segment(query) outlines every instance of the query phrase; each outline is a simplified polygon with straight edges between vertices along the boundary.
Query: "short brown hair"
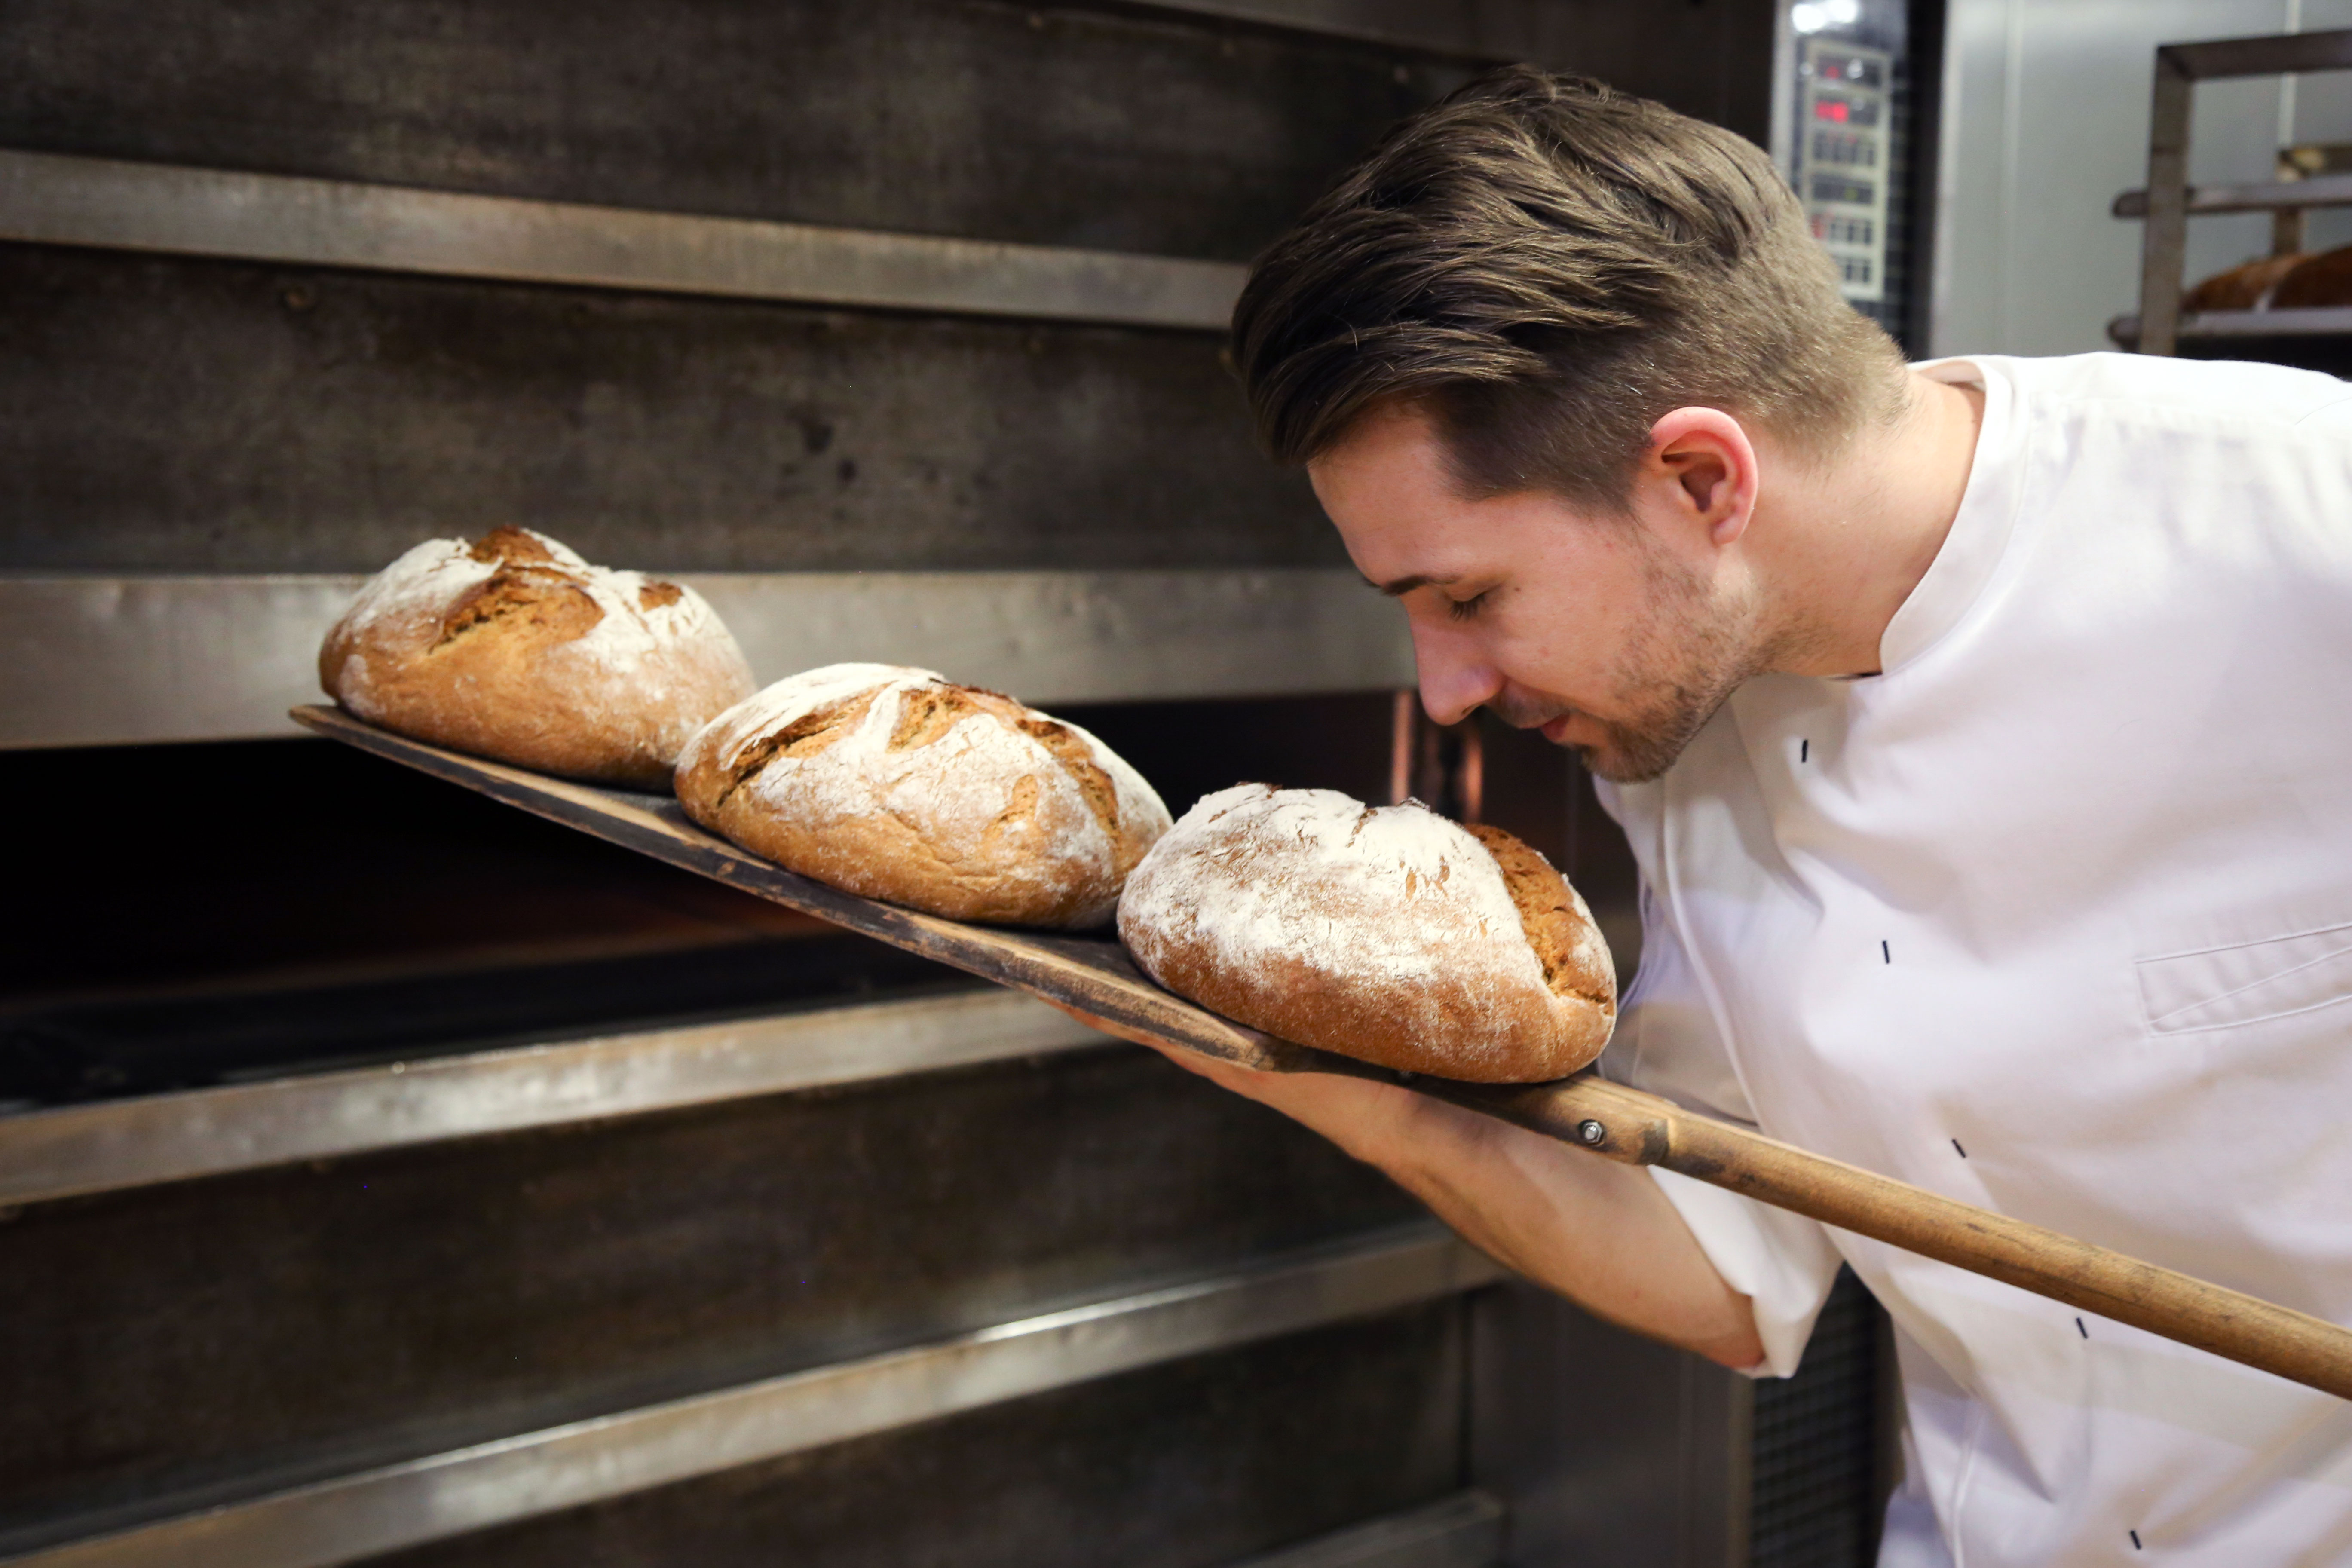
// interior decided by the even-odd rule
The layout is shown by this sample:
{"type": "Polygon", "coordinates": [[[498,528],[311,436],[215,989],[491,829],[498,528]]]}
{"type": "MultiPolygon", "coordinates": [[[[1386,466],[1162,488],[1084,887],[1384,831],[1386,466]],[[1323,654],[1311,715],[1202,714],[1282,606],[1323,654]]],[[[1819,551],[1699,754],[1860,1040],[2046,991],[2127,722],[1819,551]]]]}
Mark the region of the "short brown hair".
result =
{"type": "Polygon", "coordinates": [[[1256,262],[1233,317],[1232,352],[1266,447],[1279,461],[1302,464],[1328,449],[1373,405],[1403,399],[1428,408],[1446,440],[1458,482],[1475,495],[1541,489],[1621,507],[1654,422],[1676,405],[1715,405],[1817,453],[1900,405],[1901,353],[1881,330],[1849,306],[1793,195],[1764,152],[1735,134],[1591,81],[1512,66],[1477,79],[1400,126],[1256,262]]]}

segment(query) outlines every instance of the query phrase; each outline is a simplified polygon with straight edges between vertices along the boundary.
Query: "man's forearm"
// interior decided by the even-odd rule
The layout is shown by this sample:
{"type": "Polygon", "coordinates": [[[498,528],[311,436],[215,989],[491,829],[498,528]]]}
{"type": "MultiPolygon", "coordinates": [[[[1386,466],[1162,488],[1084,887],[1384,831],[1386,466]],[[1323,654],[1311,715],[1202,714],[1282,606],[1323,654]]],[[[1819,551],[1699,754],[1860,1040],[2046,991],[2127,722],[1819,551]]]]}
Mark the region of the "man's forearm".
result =
{"type": "Polygon", "coordinates": [[[1725,1283],[1654,1181],[1640,1168],[1622,1165],[1486,1117],[1383,1084],[1318,1075],[1261,1074],[1171,1052],[1178,1063],[1289,1115],[1392,1175],[1475,1245],[1515,1270],[1613,1321],[1736,1368],[1751,1366],[1763,1357],[1748,1299],[1725,1283]]]}
{"type": "Polygon", "coordinates": [[[1418,1097],[1402,1143],[1372,1159],[1473,1244],[1527,1278],[1567,1296],[1597,1315],[1738,1369],[1754,1365],[1763,1355],[1748,1299],[1727,1285],[1649,1173],[1462,1109],[1418,1097]]]}

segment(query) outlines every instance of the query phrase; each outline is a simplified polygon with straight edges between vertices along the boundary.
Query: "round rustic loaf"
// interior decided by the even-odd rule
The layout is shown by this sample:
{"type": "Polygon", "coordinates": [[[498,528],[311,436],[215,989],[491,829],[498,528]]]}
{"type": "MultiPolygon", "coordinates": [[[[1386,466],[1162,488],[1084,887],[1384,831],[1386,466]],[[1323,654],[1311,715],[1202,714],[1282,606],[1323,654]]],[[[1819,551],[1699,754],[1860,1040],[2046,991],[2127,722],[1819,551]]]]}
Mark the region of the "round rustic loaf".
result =
{"type": "Polygon", "coordinates": [[[872,663],[822,667],[774,684],[719,716],[689,742],[676,769],[677,796],[694,820],[774,863],[849,891],[960,920],[1079,929],[1108,921],[1129,872],[1171,824],[1165,805],[1140,775],[1092,735],[998,694],[954,684],[929,671],[872,663]]]}
{"type": "Polygon", "coordinates": [[[1400,1069],[1481,1082],[1538,1082],[1570,1074],[1598,1056],[1613,1028],[1617,996],[1610,954],[1582,900],[1538,853],[1500,828],[1457,826],[1414,802],[1376,810],[1338,792],[1244,784],[1204,797],[1177,822],[1130,876],[1118,910],[1119,934],[1142,968],[1169,990],[1276,1037],[1400,1069]]]}
{"type": "Polygon", "coordinates": [[[472,542],[436,539],[412,549],[371,580],[325,639],[320,654],[320,679],[327,694],[359,718],[412,737],[539,771],[645,788],[665,788],[678,751],[706,721],[754,689],[748,665],[726,626],[698,595],[681,585],[590,565],[569,549],[536,531],[509,526],[472,542]]]}

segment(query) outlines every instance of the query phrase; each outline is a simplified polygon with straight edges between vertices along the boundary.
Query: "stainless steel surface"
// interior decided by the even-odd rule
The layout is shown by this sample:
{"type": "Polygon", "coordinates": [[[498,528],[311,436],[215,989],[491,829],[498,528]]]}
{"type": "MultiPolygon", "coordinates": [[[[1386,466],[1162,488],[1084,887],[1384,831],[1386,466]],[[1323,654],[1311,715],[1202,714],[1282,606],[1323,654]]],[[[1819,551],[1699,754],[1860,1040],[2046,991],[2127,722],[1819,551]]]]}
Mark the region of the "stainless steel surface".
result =
{"type": "Polygon", "coordinates": [[[1074,701],[1363,690],[1411,685],[1415,675],[1403,616],[1349,570],[1294,570],[907,573],[687,575],[736,630],[756,671],[765,680],[843,658],[924,664],[1036,701],[1074,701]]]}
{"type": "MultiPolygon", "coordinates": [[[[2332,336],[2352,333],[2352,306],[2273,310],[2191,313],[2181,317],[2176,336],[2180,340],[2332,336]]],[[[2110,334],[2118,343],[2131,344],[2140,336],[2140,319],[2129,314],[2116,318],[2110,325],[2110,334]]]]}
{"type": "Polygon", "coordinates": [[[317,700],[317,646],[358,589],[357,576],[0,577],[0,744],[10,748],[289,735],[298,732],[283,714],[295,702],[317,700]]]}
{"type": "MultiPolygon", "coordinates": [[[[2190,216],[2270,210],[2284,207],[2329,207],[2352,205],[2352,174],[2334,174],[2296,181],[2192,186],[2187,191],[2186,210],[2190,216]]],[[[2116,197],[2111,210],[2116,218],[2140,218],[2147,212],[2147,192],[2137,189],[2123,192],[2116,197]]]]}
{"type": "Polygon", "coordinates": [[[9,1558],[12,1568],[317,1568],[542,1514],[1138,1368],[1472,1289],[1501,1277],[1495,1264],[1434,1226],[1418,1226],[1347,1248],[1005,1323],[953,1339],[559,1426],[160,1521],[9,1558]]]}
{"type": "MultiPolygon", "coordinates": [[[[1412,685],[1414,669],[1402,616],[1346,571],[1295,570],[684,574],[728,620],[762,681],[836,659],[876,659],[929,667],[1041,703],[1362,690],[1412,685]]],[[[362,580],[352,575],[0,577],[0,747],[33,747],[291,735],[287,709],[318,698],[316,648],[362,580]]]]}
{"type": "Polygon", "coordinates": [[[992,990],[614,1036],[0,1116],[0,1206],[164,1183],[284,1163],[853,1082],[1100,1045],[1103,1037],[1021,994],[992,990]]]}
{"type": "Polygon", "coordinates": [[[1463,1492],[1422,1508],[1380,1519],[1235,1564],[1232,1568],[1488,1568],[1500,1557],[1507,1511],[1501,1500],[1484,1491],[1463,1492]]]}
{"type": "Polygon", "coordinates": [[[0,239],[654,291],[1222,331],[1246,269],[1227,263],[516,199],[349,182],[10,151],[0,152],[0,239]]]}

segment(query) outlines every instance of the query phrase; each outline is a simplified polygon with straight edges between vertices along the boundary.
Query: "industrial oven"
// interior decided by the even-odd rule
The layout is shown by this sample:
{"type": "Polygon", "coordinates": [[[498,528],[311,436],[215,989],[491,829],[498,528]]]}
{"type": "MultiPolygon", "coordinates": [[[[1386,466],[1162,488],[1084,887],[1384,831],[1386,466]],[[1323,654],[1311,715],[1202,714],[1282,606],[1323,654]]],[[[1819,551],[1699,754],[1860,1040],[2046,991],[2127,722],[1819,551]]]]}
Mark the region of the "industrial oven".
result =
{"type": "Polygon", "coordinates": [[[1,742],[19,838],[0,1068],[0,1561],[49,1565],[547,1564],[1724,1564],[1748,1562],[1752,1505],[1832,1515],[1851,1560],[1885,1467],[1869,1317],[1843,1296],[1785,1426],[1833,1433],[1833,1462],[1759,1454],[1750,1385],[1513,1284],[1381,1177],[1289,1124],[1023,998],[291,731],[320,636],[361,578],[416,541],[524,521],[604,562],[684,575],[721,610],[763,680],[841,658],[924,663],[1067,713],[1129,757],[1176,806],[1243,777],[1423,798],[1515,828],[1570,870],[1631,970],[1640,930],[1625,850],[1565,756],[1491,724],[1437,731],[1417,719],[1401,622],[1349,573],[1302,481],[1255,456],[1217,337],[1246,258],[1388,123],[1500,58],[1575,66],[1764,139],[1788,21],[1758,0],[1423,5],[1278,0],[1027,6],[974,0],[674,5],[21,3],[0,16],[1,742]]]}

